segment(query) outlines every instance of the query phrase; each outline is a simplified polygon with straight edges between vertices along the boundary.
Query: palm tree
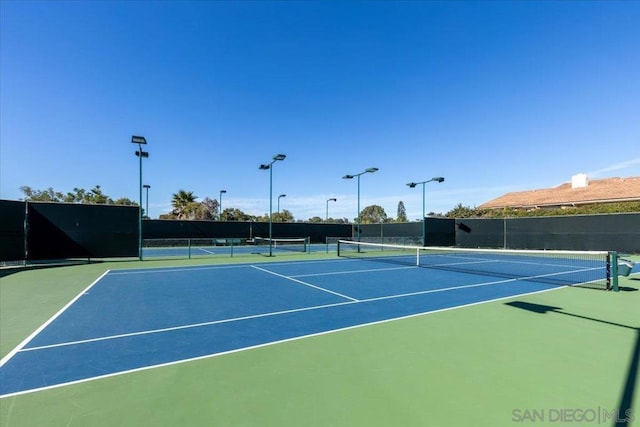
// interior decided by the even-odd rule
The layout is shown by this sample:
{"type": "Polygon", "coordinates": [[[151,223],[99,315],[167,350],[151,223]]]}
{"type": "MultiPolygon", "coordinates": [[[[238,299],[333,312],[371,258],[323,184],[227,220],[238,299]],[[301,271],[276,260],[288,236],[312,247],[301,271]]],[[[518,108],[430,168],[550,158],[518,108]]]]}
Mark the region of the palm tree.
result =
{"type": "Polygon", "coordinates": [[[172,199],[173,213],[180,219],[184,219],[187,209],[190,204],[194,203],[197,196],[194,195],[193,192],[188,192],[184,190],[179,190],[177,193],[173,194],[172,199]]]}

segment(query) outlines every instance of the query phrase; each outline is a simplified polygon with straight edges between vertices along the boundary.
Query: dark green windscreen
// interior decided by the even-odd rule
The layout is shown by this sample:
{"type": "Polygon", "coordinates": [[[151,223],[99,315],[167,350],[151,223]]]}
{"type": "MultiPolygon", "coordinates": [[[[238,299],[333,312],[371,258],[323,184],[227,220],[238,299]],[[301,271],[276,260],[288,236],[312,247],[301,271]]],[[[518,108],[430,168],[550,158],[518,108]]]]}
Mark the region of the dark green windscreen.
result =
{"type": "Polygon", "coordinates": [[[0,200],[0,260],[7,261],[25,260],[25,202],[0,200]]]}
{"type": "Polygon", "coordinates": [[[72,258],[76,257],[87,258],[124,257],[138,255],[138,208],[127,206],[71,204],[51,203],[28,203],[27,259],[34,260],[72,258]]]}

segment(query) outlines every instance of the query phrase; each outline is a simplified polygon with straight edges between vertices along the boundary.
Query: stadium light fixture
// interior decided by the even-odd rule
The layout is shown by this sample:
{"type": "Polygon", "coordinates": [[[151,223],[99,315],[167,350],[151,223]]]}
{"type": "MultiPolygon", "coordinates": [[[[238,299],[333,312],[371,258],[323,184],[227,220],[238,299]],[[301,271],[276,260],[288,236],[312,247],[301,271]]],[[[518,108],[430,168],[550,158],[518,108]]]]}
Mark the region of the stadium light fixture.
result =
{"type": "Polygon", "coordinates": [[[331,201],[335,202],[338,200],[335,198],[328,198],[326,202],[326,213],[325,222],[328,222],[328,216],[329,218],[328,212],[328,208],[330,200],[331,201]]]}
{"type": "Polygon", "coordinates": [[[426,236],[425,231],[426,233],[425,222],[426,222],[425,215],[425,184],[429,182],[436,182],[440,183],[444,182],[445,178],[443,177],[434,177],[428,180],[420,182],[412,182],[405,184],[411,188],[415,188],[418,185],[422,185],[422,228],[423,246],[426,246],[426,236]]]}
{"type": "Polygon", "coordinates": [[[227,193],[227,191],[225,190],[220,190],[219,193],[219,220],[222,221],[222,212],[223,214],[222,205],[222,195],[227,193]]]}
{"type": "Polygon", "coordinates": [[[149,153],[142,150],[142,145],[147,143],[145,137],[141,136],[137,136],[133,135],[131,139],[131,143],[138,144],[138,151],[135,152],[135,154],[139,159],[139,214],[138,241],[139,255],[139,259],[141,262],[143,258],[142,247],[142,191],[143,187],[142,180],[142,158],[149,158],[149,153]]]}
{"type": "Polygon", "coordinates": [[[260,170],[269,170],[270,174],[269,193],[269,256],[272,256],[272,194],[272,176],[273,164],[278,161],[283,161],[287,156],[283,154],[277,154],[272,157],[273,161],[267,164],[261,164],[259,167],[260,170]]]}
{"type": "Polygon", "coordinates": [[[357,226],[356,224],[357,241],[360,241],[360,176],[367,173],[373,173],[379,170],[379,169],[375,167],[371,167],[360,173],[351,175],[352,174],[348,174],[344,176],[343,175],[343,179],[350,179],[357,178],[357,226]]]}

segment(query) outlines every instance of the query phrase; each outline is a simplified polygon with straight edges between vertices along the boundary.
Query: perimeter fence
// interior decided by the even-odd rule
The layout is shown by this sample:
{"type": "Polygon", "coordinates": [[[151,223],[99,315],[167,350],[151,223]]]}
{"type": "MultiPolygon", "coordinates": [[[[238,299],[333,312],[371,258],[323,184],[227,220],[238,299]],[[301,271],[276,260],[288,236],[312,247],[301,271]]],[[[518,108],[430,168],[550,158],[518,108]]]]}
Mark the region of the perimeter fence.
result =
{"type": "MultiPolygon", "coordinates": [[[[349,238],[367,241],[394,242],[432,246],[456,246],[474,248],[589,250],[611,250],[623,253],[640,253],[640,213],[492,219],[468,219],[426,218],[424,225],[425,235],[423,240],[423,222],[372,224],[361,224],[359,228],[351,224],[303,223],[272,223],[272,236],[279,238],[308,238],[311,243],[326,243],[328,238],[349,238]]],[[[84,258],[138,257],[138,206],[66,204],[0,200],[0,261],[29,261],[84,258]]],[[[243,241],[269,236],[269,223],[263,222],[144,220],[142,224],[142,238],[146,240],[155,239],[232,239],[243,241]]]]}

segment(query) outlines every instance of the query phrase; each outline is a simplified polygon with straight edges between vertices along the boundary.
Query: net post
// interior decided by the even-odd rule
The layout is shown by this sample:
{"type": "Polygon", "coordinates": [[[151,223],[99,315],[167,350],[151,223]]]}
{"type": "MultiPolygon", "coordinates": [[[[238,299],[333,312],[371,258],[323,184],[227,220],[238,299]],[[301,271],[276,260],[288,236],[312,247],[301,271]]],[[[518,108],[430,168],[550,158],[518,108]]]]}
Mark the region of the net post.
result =
{"type": "Polygon", "coordinates": [[[610,267],[611,285],[611,290],[615,292],[619,292],[618,279],[618,255],[616,251],[610,251],[608,256],[609,260],[610,267]]]}
{"type": "Polygon", "coordinates": [[[337,256],[340,257],[340,250],[341,242],[339,239],[337,242],[337,256]]]}
{"type": "Polygon", "coordinates": [[[420,252],[419,248],[416,248],[416,266],[420,266],[419,257],[419,250],[420,252]]]}
{"type": "Polygon", "coordinates": [[[188,249],[188,259],[191,259],[191,239],[187,239],[188,249]]]}

